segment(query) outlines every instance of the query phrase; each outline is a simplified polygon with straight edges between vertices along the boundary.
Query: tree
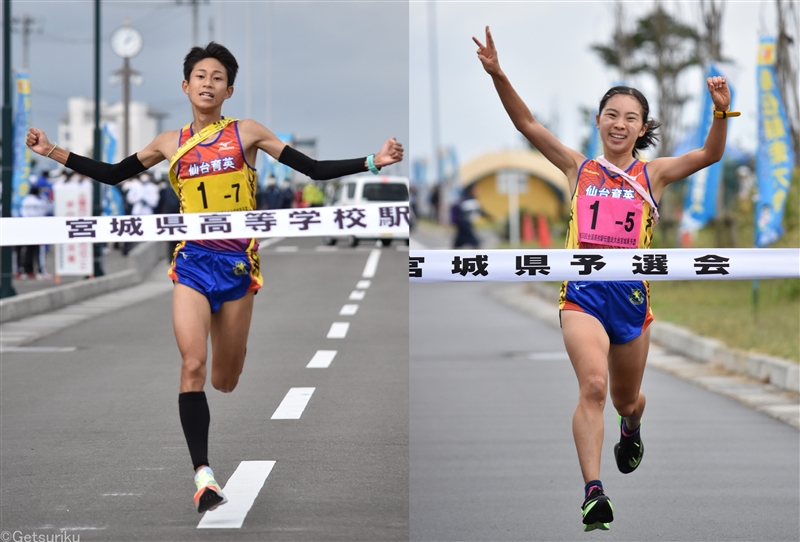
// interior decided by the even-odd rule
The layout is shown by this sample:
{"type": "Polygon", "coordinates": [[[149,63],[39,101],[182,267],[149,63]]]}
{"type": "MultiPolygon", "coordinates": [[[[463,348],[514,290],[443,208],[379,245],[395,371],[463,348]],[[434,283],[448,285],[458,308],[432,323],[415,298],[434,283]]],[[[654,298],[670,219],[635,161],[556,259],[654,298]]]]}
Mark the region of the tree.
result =
{"type": "Polygon", "coordinates": [[[623,4],[620,0],[615,0],[614,5],[614,28],[610,43],[606,45],[595,44],[591,47],[601,58],[605,64],[618,70],[621,81],[627,82],[632,74],[636,73],[636,61],[633,54],[640,44],[634,42],[634,34],[625,30],[625,20],[623,4]]]}

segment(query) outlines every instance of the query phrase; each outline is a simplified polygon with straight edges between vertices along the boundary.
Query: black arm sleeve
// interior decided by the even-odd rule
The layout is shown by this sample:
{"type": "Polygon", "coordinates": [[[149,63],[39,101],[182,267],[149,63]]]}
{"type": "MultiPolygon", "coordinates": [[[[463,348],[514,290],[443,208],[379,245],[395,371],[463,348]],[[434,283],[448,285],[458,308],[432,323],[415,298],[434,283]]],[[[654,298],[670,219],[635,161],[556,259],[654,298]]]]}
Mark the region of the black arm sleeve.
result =
{"type": "Polygon", "coordinates": [[[139,160],[135,153],[116,164],[110,164],[98,161],[79,155],[70,152],[64,166],[104,184],[115,185],[140,173],[147,169],[139,160]]]}
{"type": "Polygon", "coordinates": [[[301,173],[306,175],[314,180],[327,180],[353,174],[368,171],[365,165],[366,157],[362,158],[340,160],[322,161],[318,161],[309,157],[287,145],[285,146],[278,159],[282,163],[301,173]]]}

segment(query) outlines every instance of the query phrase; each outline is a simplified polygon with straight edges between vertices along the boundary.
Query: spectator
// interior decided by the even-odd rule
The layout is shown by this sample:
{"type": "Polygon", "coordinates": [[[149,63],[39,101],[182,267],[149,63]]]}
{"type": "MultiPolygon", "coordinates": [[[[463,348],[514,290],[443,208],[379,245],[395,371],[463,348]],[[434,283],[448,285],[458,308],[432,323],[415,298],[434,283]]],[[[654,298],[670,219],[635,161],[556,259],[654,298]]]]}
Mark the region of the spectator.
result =
{"type": "MultiPolygon", "coordinates": [[[[21,255],[22,278],[34,278],[41,279],[50,277],[40,260],[40,245],[22,246],[21,255]],[[39,270],[44,269],[44,273],[37,273],[37,269],[39,270]]],[[[20,215],[25,218],[32,217],[42,217],[46,216],[52,212],[52,207],[49,201],[44,198],[40,197],[39,187],[33,185],[27,195],[23,198],[20,208],[20,215]]]]}

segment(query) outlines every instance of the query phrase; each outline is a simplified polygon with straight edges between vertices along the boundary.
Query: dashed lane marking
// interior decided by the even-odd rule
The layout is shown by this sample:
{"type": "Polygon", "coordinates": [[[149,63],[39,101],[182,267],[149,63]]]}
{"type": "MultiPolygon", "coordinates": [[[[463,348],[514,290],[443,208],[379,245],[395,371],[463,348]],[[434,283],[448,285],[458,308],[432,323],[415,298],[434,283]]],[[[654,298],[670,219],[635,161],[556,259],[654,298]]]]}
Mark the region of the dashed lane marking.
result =
{"type": "Polygon", "coordinates": [[[312,387],[306,387],[302,388],[291,388],[287,393],[281,403],[272,416],[271,419],[275,420],[280,419],[299,419],[307,405],[315,389],[312,387]]]}
{"type": "Polygon", "coordinates": [[[363,290],[353,290],[349,296],[349,300],[363,300],[365,295],[365,291],[363,290]]]}
{"type": "Polygon", "coordinates": [[[259,251],[263,249],[279,242],[285,239],[284,237],[276,237],[274,238],[268,238],[261,240],[259,240],[259,251]]]}
{"type": "Polygon", "coordinates": [[[71,352],[77,350],[77,347],[38,346],[21,346],[17,347],[13,346],[0,346],[0,353],[56,353],[71,352]]]}
{"type": "Polygon", "coordinates": [[[376,248],[371,251],[364,268],[362,275],[363,279],[370,279],[374,277],[377,269],[378,264],[381,254],[381,250],[376,248]]]}
{"type": "Polygon", "coordinates": [[[306,368],[328,368],[336,355],[338,351],[334,350],[318,350],[307,365],[306,368]]]}
{"type": "Polygon", "coordinates": [[[368,289],[371,285],[371,281],[369,280],[361,280],[356,284],[356,289],[368,289]]]}
{"type": "Polygon", "coordinates": [[[229,502],[213,511],[206,512],[196,528],[200,529],[240,529],[246,517],[254,502],[276,462],[272,461],[242,461],[223,488],[223,491],[229,502]]]}
{"type": "Polygon", "coordinates": [[[345,304],[340,311],[339,315],[349,316],[350,315],[355,315],[358,309],[358,305],[356,304],[345,304]]]}
{"type": "Polygon", "coordinates": [[[346,337],[349,327],[349,322],[333,322],[326,338],[333,339],[342,339],[346,337]]]}

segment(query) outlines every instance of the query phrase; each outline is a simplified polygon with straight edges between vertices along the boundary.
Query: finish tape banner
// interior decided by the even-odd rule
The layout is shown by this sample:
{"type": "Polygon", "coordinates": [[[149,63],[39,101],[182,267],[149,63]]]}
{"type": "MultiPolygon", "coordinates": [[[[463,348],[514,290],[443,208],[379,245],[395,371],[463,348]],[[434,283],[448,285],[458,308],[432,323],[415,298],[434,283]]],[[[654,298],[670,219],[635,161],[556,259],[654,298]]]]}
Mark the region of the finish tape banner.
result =
{"type": "Polygon", "coordinates": [[[800,277],[800,248],[776,249],[712,249],[601,249],[495,250],[473,251],[449,250],[415,250],[409,252],[409,277],[412,282],[453,282],[576,281],[689,280],[744,280],[800,277]]]}
{"type": "Polygon", "coordinates": [[[173,215],[7,218],[0,219],[0,246],[16,246],[69,243],[128,242],[211,239],[328,236],[360,236],[391,237],[395,235],[407,237],[409,230],[409,203],[402,202],[351,206],[264,210],[218,213],[192,213],[173,215]]]}

